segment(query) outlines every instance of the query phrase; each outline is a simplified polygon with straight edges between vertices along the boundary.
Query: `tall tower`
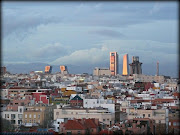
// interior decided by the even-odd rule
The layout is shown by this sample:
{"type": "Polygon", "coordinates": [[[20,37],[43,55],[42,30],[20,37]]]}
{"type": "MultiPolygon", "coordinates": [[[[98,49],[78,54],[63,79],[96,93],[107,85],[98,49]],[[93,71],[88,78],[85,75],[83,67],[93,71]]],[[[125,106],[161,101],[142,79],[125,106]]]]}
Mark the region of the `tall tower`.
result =
{"type": "Polygon", "coordinates": [[[68,74],[68,71],[67,66],[63,65],[61,65],[60,68],[62,74],[68,74]]]}
{"type": "Polygon", "coordinates": [[[111,75],[117,75],[118,73],[118,66],[119,68],[118,63],[118,56],[117,52],[110,52],[110,67],[111,75]]]}
{"type": "Polygon", "coordinates": [[[159,76],[159,62],[157,60],[157,64],[156,75],[159,76]]]}
{"type": "Polygon", "coordinates": [[[128,65],[130,65],[130,74],[142,74],[142,68],[141,67],[142,63],[140,62],[139,61],[139,57],[137,56],[133,56],[132,59],[132,63],[128,65]]]}
{"type": "Polygon", "coordinates": [[[123,57],[123,68],[122,75],[128,75],[129,73],[129,67],[128,54],[125,54],[123,57]]]}
{"type": "Polygon", "coordinates": [[[52,71],[52,66],[46,66],[45,69],[45,73],[51,73],[52,71]]]}

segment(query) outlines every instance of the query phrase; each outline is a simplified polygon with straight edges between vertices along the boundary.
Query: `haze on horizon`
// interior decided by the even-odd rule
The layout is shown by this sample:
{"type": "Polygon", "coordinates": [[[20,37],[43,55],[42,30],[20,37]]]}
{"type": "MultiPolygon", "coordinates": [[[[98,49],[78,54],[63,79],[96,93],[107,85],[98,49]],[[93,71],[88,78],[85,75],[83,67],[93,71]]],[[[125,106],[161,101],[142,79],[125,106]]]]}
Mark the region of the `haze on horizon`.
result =
{"type": "MultiPolygon", "coordinates": [[[[144,67],[143,72],[144,74],[148,73],[153,74],[156,66],[156,62],[159,61],[160,65],[160,73],[166,75],[177,77],[178,65],[178,2],[106,2],[99,1],[95,2],[2,2],[2,65],[5,65],[13,63],[36,63],[41,62],[56,65],[71,65],[80,66],[79,70],[90,67],[109,67],[109,52],[114,51],[118,52],[119,56],[119,63],[122,64],[123,54],[128,53],[130,63],[132,60],[132,56],[138,56],[144,67]]],[[[120,75],[122,72],[120,67],[120,75]]]]}

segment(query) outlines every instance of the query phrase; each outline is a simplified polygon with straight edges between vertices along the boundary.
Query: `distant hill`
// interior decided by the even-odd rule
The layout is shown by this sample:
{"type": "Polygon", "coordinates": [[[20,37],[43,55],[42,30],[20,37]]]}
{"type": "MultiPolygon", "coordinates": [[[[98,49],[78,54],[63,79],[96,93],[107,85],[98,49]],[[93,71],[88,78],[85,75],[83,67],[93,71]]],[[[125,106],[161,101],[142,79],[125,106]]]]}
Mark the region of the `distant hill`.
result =
{"type": "MultiPolygon", "coordinates": [[[[43,71],[44,73],[45,67],[46,66],[50,64],[44,63],[29,63],[27,64],[6,64],[7,70],[8,71],[11,73],[29,73],[32,71],[43,71]]],[[[66,65],[68,68],[69,73],[75,74],[79,74],[86,73],[93,74],[93,69],[96,67],[109,67],[109,63],[104,63],[106,64],[90,65],[81,65],[77,66],[75,65],[66,65]]],[[[169,62],[169,64],[161,64],[160,62],[159,69],[159,73],[160,75],[164,75],[174,77],[178,77],[178,67],[177,65],[174,65],[169,62]],[[177,70],[173,71],[171,70],[175,68],[176,66],[177,70]]],[[[154,63],[144,64],[143,62],[142,66],[142,70],[143,74],[151,75],[155,75],[156,73],[156,63],[154,63]]],[[[54,68],[52,68],[52,73],[60,72],[60,65],[50,65],[54,68]]],[[[122,64],[119,64],[119,74],[122,74],[122,64]]]]}
{"type": "MultiPolygon", "coordinates": [[[[30,73],[32,71],[43,71],[44,73],[45,67],[46,66],[50,64],[44,63],[28,63],[26,64],[9,64],[5,65],[7,69],[8,72],[13,73],[30,73]]],[[[88,73],[92,74],[93,70],[94,69],[90,67],[90,68],[85,66],[83,69],[81,66],[70,65],[66,65],[68,69],[69,73],[77,74],[84,73],[88,73]]],[[[52,73],[60,72],[60,65],[51,65],[52,67],[52,73]]]]}

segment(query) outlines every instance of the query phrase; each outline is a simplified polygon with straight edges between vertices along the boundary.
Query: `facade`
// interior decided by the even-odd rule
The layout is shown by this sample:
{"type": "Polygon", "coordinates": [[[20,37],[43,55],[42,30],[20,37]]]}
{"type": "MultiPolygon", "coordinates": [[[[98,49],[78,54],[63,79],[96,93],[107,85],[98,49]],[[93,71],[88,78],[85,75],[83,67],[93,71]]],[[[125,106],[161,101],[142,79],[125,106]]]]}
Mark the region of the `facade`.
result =
{"type": "Polygon", "coordinates": [[[27,109],[24,111],[23,118],[23,124],[25,125],[32,124],[30,125],[34,124],[38,124],[40,125],[47,124],[47,122],[53,120],[53,108],[54,110],[55,106],[48,106],[45,104],[37,104],[33,106],[29,106],[25,108],[27,109]]]}
{"type": "Polygon", "coordinates": [[[34,99],[35,97],[35,103],[40,103],[49,104],[49,98],[45,92],[34,92],[32,93],[33,97],[34,99]]]}
{"type": "Polygon", "coordinates": [[[128,65],[130,65],[130,72],[131,76],[133,74],[142,74],[142,66],[141,68],[142,63],[140,62],[139,61],[139,57],[137,56],[133,56],[132,59],[132,63],[128,65]]]}
{"type": "Polygon", "coordinates": [[[60,70],[62,74],[68,74],[68,71],[67,66],[62,65],[61,67],[60,65],[60,70]]]}
{"type": "Polygon", "coordinates": [[[123,57],[123,70],[122,75],[128,75],[129,73],[129,65],[128,54],[125,54],[123,57]]]}
{"type": "Polygon", "coordinates": [[[6,67],[1,67],[1,74],[5,74],[7,72],[6,67]]]}
{"type": "Polygon", "coordinates": [[[70,100],[70,105],[73,106],[83,106],[83,99],[81,98],[77,95],[75,97],[70,100]]]}
{"type": "Polygon", "coordinates": [[[58,119],[59,118],[68,118],[66,119],[74,118],[78,119],[87,118],[92,118],[99,119],[99,121],[104,123],[105,124],[110,126],[110,125],[114,124],[115,118],[115,114],[108,111],[107,109],[103,108],[95,109],[94,107],[93,109],[87,108],[60,108],[58,109],[54,109],[54,120],[58,119]]]}
{"type": "Polygon", "coordinates": [[[161,84],[165,82],[165,80],[164,76],[154,76],[139,74],[133,74],[134,81],[137,82],[135,81],[139,82],[137,81],[142,82],[153,82],[154,81],[158,83],[162,83],[161,84]]]}
{"type": "Polygon", "coordinates": [[[51,73],[52,71],[52,66],[46,66],[45,69],[45,73],[51,73]]]}
{"type": "Polygon", "coordinates": [[[111,75],[112,75],[114,76],[118,74],[118,70],[119,68],[118,63],[119,65],[118,60],[118,56],[117,52],[110,52],[110,69],[111,75]]]}
{"type": "Polygon", "coordinates": [[[18,110],[17,111],[9,110],[8,110],[1,112],[2,119],[3,118],[10,121],[11,124],[17,126],[22,124],[23,115],[24,111],[24,106],[18,106],[18,110]]]}
{"type": "Polygon", "coordinates": [[[101,76],[105,75],[110,76],[111,74],[110,70],[107,68],[100,68],[96,67],[93,72],[93,75],[97,76],[101,76]]]}
{"type": "Polygon", "coordinates": [[[83,99],[83,107],[86,108],[92,108],[99,107],[108,108],[108,112],[109,111],[113,113],[115,113],[115,104],[113,102],[109,102],[108,104],[107,100],[103,99],[83,99]]]}
{"type": "Polygon", "coordinates": [[[155,123],[158,124],[166,124],[166,111],[165,109],[149,110],[142,109],[138,109],[130,108],[132,109],[127,109],[126,112],[128,113],[127,117],[128,119],[139,118],[147,118],[155,120],[155,123]]]}

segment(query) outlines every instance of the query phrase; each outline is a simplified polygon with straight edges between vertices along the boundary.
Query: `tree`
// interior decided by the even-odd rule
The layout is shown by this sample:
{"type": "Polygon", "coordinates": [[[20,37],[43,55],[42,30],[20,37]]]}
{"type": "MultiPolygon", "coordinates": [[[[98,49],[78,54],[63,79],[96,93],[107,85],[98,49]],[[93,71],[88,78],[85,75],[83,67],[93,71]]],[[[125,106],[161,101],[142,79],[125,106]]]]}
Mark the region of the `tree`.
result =
{"type": "Polygon", "coordinates": [[[11,124],[9,120],[3,119],[5,118],[0,117],[0,119],[1,123],[0,121],[1,132],[14,132],[15,130],[15,129],[14,125],[11,124]]]}

